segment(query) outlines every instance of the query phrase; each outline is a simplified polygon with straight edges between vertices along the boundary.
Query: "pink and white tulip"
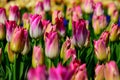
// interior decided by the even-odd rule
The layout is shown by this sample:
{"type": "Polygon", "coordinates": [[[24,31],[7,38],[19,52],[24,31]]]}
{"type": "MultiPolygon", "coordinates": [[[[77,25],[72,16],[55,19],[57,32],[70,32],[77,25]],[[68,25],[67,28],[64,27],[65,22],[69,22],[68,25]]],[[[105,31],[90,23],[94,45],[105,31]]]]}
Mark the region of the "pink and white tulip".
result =
{"type": "Polygon", "coordinates": [[[4,8],[0,8],[0,23],[5,24],[5,23],[7,19],[6,12],[4,8]]]}

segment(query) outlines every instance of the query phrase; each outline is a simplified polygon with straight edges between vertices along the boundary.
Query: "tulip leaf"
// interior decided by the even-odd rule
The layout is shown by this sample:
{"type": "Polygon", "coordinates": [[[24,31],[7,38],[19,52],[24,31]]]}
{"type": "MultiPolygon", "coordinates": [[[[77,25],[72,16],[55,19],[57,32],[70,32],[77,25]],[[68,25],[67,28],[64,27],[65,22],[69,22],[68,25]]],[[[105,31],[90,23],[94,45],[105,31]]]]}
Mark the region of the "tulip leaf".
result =
{"type": "Polygon", "coordinates": [[[4,80],[5,77],[5,73],[2,65],[0,63],[0,80],[4,80]]]}
{"type": "Polygon", "coordinates": [[[24,62],[20,62],[20,67],[19,76],[19,80],[21,80],[23,74],[24,66],[24,62]]]}

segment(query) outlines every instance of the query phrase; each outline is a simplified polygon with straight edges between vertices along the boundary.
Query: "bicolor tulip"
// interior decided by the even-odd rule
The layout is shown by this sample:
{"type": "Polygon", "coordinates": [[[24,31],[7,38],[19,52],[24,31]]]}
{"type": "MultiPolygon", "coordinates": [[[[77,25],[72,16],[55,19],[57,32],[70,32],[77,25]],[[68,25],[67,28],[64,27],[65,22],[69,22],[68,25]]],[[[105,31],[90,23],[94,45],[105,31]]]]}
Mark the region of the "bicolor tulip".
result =
{"type": "Polygon", "coordinates": [[[105,80],[120,80],[120,76],[119,71],[117,65],[115,61],[111,61],[107,63],[106,62],[105,68],[104,72],[105,70],[105,80]]]}
{"type": "Polygon", "coordinates": [[[11,40],[12,34],[15,29],[17,26],[17,25],[15,21],[11,21],[7,20],[6,23],[6,39],[9,43],[11,40]]]}
{"type": "Polygon", "coordinates": [[[51,6],[50,1],[51,0],[45,0],[43,1],[44,11],[50,11],[51,6]]]}
{"type": "Polygon", "coordinates": [[[53,31],[52,31],[48,33],[45,33],[45,55],[50,58],[54,58],[58,56],[59,44],[57,43],[59,43],[58,39],[58,35],[57,32],[53,31]]]}
{"type": "Polygon", "coordinates": [[[47,80],[47,75],[45,66],[39,66],[35,68],[31,68],[28,70],[27,77],[28,80],[47,80]]]}
{"type": "Polygon", "coordinates": [[[35,8],[35,12],[36,14],[40,14],[44,9],[43,2],[42,1],[38,1],[36,4],[35,8]]]}
{"type": "Polygon", "coordinates": [[[98,64],[95,69],[95,80],[104,80],[105,76],[104,78],[104,68],[105,68],[104,64],[100,65],[98,64]]]}
{"type": "Polygon", "coordinates": [[[97,59],[101,61],[106,60],[110,57],[110,47],[108,46],[107,48],[106,41],[105,43],[104,39],[98,39],[100,40],[95,41],[97,40],[94,40],[94,49],[97,59]]]}
{"type": "Polygon", "coordinates": [[[19,7],[17,6],[10,6],[9,15],[9,20],[14,21],[16,21],[19,25],[20,18],[20,14],[19,7]]]}
{"type": "Polygon", "coordinates": [[[110,35],[109,31],[105,31],[103,32],[102,33],[100,37],[100,39],[103,39],[106,44],[106,46],[109,40],[109,35],[110,35]]]}
{"type": "Polygon", "coordinates": [[[6,36],[6,33],[4,24],[0,23],[0,40],[4,40],[6,36]]]}
{"type": "Polygon", "coordinates": [[[24,33],[24,29],[20,27],[16,27],[13,33],[11,38],[10,47],[13,52],[20,53],[22,52],[24,48],[25,38],[24,33]]]}
{"type": "Polygon", "coordinates": [[[79,21],[73,21],[72,26],[73,30],[72,28],[73,32],[72,41],[74,45],[76,45],[81,48],[83,46],[88,45],[85,43],[89,41],[86,41],[90,39],[88,39],[90,34],[89,30],[86,29],[86,24],[85,20],[81,19],[77,20],[79,21]]]}
{"type": "Polygon", "coordinates": [[[114,24],[111,29],[110,32],[110,41],[114,41],[118,40],[120,33],[120,29],[118,25],[116,24],[114,24]]]}
{"type": "Polygon", "coordinates": [[[39,46],[35,46],[33,47],[32,60],[32,66],[35,68],[38,66],[43,64],[44,62],[44,57],[42,48],[39,46]]]}
{"type": "Polygon", "coordinates": [[[115,4],[116,3],[111,3],[109,4],[108,5],[108,15],[112,16],[112,15],[114,12],[115,10],[116,12],[117,8],[115,4]]]}
{"type": "Polygon", "coordinates": [[[6,12],[4,8],[0,8],[0,23],[5,24],[6,19],[7,21],[6,12]]]}
{"type": "Polygon", "coordinates": [[[42,36],[43,32],[43,25],[41,21],[41,16],[36,14],[32,15],[30,17],[30,31],[29,29],[31,38],[35,38],[36,39],[42,36]]]}

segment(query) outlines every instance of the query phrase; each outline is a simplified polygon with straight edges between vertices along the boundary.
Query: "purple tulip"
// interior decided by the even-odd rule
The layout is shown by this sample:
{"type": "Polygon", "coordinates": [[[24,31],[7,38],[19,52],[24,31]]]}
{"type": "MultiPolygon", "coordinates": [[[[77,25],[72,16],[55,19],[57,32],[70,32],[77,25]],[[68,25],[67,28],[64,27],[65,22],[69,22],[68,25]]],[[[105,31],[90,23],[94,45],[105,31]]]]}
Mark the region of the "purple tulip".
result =
{"type": "Polygon", "coordinates": [[[6,19],[7,21],[6,12],[4,8],[0,8],[0,23],[5,24],[6,19]]]}
{"type": "Polygon", "coordinates": [[[95,69],[95,80],[104,80],[104,68],[105,68],[104,64],[100,65],[97,65],[95,69]]]}
{"type": "Polygon", "coordinates": [[[0,40],[4,40],[6,35],[5,28],[4,24],[0,23],[0,40]]]}
{"type": "Polygon", "coordinates": [[[47,80],[47,75],[46,71],[45,66],[39,66],[35,68],[31,68],[28,70],[27,77],[28,80],[47,80]]]}
{"type": "Polygon", "coordinates": [[[18,24],[19,22],[20,16],[20,12],[18,6],[10,6],[9,15],[9,20],[16,21],[18,24]]]}
{"type": "Polygon", "coordinates": [[[81,19],[79,19],[79,20],[75,22],[73,21],[72,25],[73,29],[73,36],[72,41],[74,45],[76,45],[81,48],[83,46],[88,45],[85,43],[90,41],[86,41],[90,39],[88,39],[90,34],[89,32],[86,28],[86,24],[85,20],[81,19]]]}
{"type": "Polygon", "coordinates": [[[49,72],[49,76],[48,80],[71,80],[71,79],[73,72],[71,69],[64,67],[60,64],[58,64],[57,68],[50,68],[49,72]]]}
{"type": "Polygon", "coordinates": [[[23,28],[21,27],[16,27],[12,35],[10,43],[10,47],[13,52],[20,53],[22,52],[24,48],[25,38],[24,33],[25,35],[24,31],[25,32],[23,28]]]}
{"type": "Polygon", "coordinates": [[[105,68],[104,72],[105,70],[105,80],[120,80],[120,76],[119,71],[117,65],[115,61],[111,61],[107,63],[106,62],[105,68]]]}
{"type": "Polygon", "coordinates": [[[48,33],[45,33],[45,53],[47,57],[52,58],[56,58],[54,57],[58,56],[58,47],[59,49],[58,45],[59,47],[58,42],[58,36],[57,32],[53,31],[52,31],[48,33]]]}
{"type": "Polygon", "coordinates": [[[30,17],[30,35],[31,37],[36,39],[40,37],[43,33],[43,26],[41,20],[41,16],[36,14],[32,15],[30,17]]]}
{"type": "Polygon", "coordinates": [[[9,43],[11,40],[12,34],[17,25],[15,21],[8,21],[10,20],[6,21],[6,39],[9,43]]]}
{"type": "Polygon", "coordinates": [[[106,41],[105,43],[104,39],[100,39],[96,41],[94,39],[94,49],[97,59],[102,61],[108,59],[110,55],[110,47],[108,46],[107,48],[106,41]]]}
{"type": "Polygon", "coordinates": [[[32,65],[34,68],[38,66],[43,64],[44,62],[43,50],[42,49],[40,46],[34,46],[32,56],[32,65]]]}

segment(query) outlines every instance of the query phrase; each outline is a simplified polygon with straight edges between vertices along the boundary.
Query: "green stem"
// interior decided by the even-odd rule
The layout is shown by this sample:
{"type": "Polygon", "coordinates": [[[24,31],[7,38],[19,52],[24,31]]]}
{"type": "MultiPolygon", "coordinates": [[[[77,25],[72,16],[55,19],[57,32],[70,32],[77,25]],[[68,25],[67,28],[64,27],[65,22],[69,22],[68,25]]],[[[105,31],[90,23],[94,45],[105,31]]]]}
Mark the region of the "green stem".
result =
{"type": "Polygon", "coordinates": [[[15,53],[14,60],[14,64],[13,75],[13,80],[16,80],[16,61],[17,57],[16,59],[17,55],[15,53]]]}

